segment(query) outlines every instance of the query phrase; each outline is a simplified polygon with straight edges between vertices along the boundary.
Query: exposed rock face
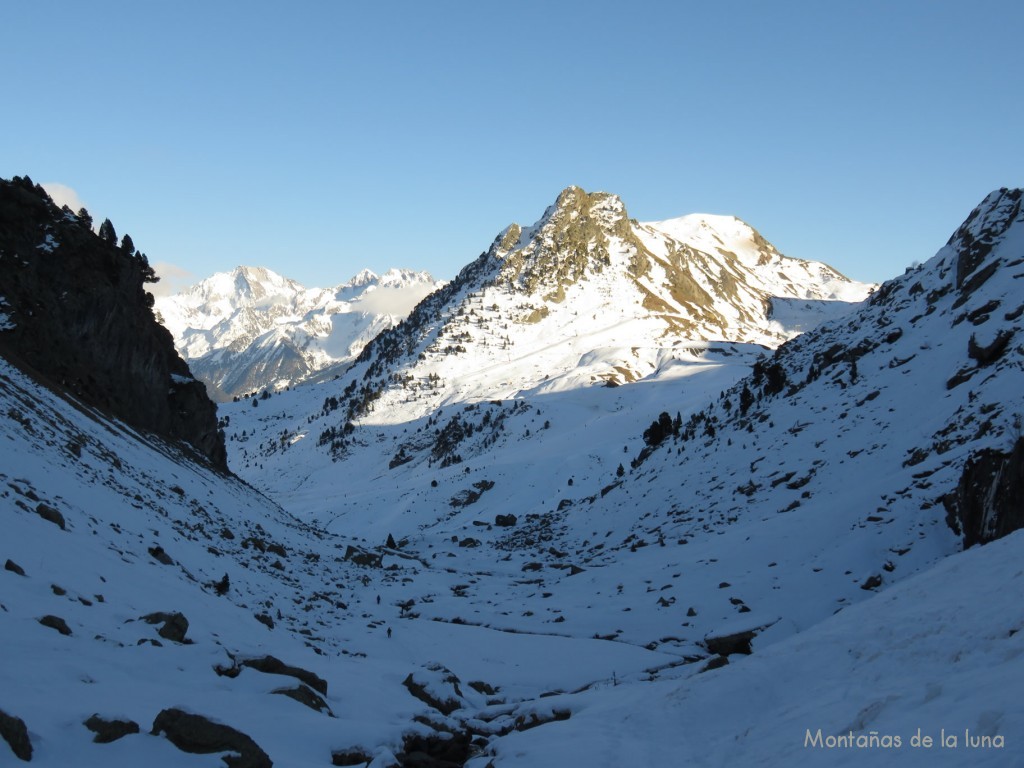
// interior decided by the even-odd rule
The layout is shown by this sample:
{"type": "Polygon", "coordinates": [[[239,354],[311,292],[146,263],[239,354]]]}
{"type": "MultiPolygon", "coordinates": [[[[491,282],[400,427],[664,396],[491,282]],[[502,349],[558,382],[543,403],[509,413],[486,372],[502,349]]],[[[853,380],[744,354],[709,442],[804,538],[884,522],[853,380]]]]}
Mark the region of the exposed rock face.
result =
{"type": "Polygon", "coordinates": [[[224,756],[223,761],[231,768],[272,768],[273,764],[268,755],[247,735],[229,726],[214,722],[200,715],[190,714],[174,708],[161,711],[155,719],[151,733],[158,736],[162,731],[178,749],[191,753],[206,754],[224,752],[233,752],[238,754],[224,756]]]}
{"type": "Polygon", "coordinates": [[[993,541],[1024,527],[1024,438],[1018,438],[1012,450],[1008,453],[992,449],[983,450],[972,456],[966,465],[957,488],[943,499],[947,512],[947,521],[955,533],[963,535],[964,548],[993,541]]]}
{"type": "Polygon", "coordinates": [[[995,266],[985,274],[973,275],[1013,223],[1022,220],[1022,190],[1004,188],[990,194],[972,213],[951,237],[948,244],[955,247],[959,253],[956,265],[955,288],[968,294],[993,273],[995,266]]]}
{"type": "Polygon", "coordinates": [[[119,246],[94,234],[88,221],[58,208],[41,188],[17,176],[12,182],[0,180],[0,307],[0,354],[32,370],[89,404],[109,412],[134,427],[188,443],[220,469],[227,469],[224,442],[217,428],[216,407],[175,350],[171,335],[155,321],[145,281],[153,276],[144,255],[135,253],[132,244],[119,246]]]}
{"type": "Polygon", "coordinates": [[[752,654],[751,642],[756,636],[757,632],[753,630],[748,630],[725,635],[709,636],[704,639],[710,653],[726,657],[733,654],[752,654]]]}

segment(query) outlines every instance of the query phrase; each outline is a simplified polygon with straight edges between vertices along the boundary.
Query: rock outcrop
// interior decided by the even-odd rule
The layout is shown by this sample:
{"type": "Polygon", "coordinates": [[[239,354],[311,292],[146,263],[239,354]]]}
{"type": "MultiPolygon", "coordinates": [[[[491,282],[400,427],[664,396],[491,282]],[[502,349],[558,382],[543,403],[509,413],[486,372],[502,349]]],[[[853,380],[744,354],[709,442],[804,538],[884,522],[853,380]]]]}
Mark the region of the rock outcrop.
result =
{"type": "Polygon", "coordinates": [[[1024,527],[1024,438],[1019,438],[1009,453],[993,449],[985,449],[973,455],[966,465],[956,489],[944,497],[943,502],[947,512],[947,522],[956,533],[963,536],[964,548],[993,541],[1024,527]]]}
{"type": "Polygon", "coordinates": [[[0,354],[88,404],[108,412],[136,428],[191,445],[219,469],[227,470],[224,440],[217,427],[216,407],[175,350],[171,334],[157,323],[152,312],[153,300],[144,285],[157,280],[144,255],[138,252],[127,235],[118,246],[110,221],[103,222],[103,236],[93,233],[91,219],[84,210],[78,215],[56,206],[43,189],[27,178],[0,181],[0,354]]]}

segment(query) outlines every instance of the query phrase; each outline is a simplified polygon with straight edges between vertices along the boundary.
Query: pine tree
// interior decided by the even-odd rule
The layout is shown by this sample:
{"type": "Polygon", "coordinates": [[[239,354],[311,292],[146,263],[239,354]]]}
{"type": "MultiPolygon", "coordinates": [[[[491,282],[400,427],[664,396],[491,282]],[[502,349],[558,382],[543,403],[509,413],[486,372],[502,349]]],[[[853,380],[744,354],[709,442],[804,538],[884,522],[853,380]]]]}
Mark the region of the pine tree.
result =
{"type": "Polygon", "coordinates": [[[116,245],[117,241],[116,233],[113,225],[109,218],[106,218],[100,226],[98,233],[99,237],[112,245],[116,245]]]}
{"type": "Polygon", "coordinates": [[[130,256],[135,254],[135,247],[131,237],[127,233],[122,237],[121,244],[121,249],[130,256]]]}
{"type": "Polygon", "coordinates": [[[160,277],[156,275],[155,271],[148,262],[148,257],[143,252],[139,251],[134,255],[141,267],[142,275],[144,283],[156,283],[160,281],[160,277]]]}
{"type": "Polygon", "coordinates": [[[81,207],[77,214],[78,220],[87,228],[91,229],[93,225],[93,220],[91,216],[85,207],[81,207]]]}

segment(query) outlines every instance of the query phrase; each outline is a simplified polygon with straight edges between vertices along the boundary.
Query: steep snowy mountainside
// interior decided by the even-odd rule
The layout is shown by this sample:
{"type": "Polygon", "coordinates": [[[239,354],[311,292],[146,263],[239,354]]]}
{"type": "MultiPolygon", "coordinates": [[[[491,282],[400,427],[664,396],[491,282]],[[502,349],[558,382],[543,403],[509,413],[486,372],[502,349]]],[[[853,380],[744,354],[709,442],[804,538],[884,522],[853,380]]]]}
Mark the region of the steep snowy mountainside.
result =
{"type": "Polygon", "coordinates": [[[351,415],[365,415],[372,401],[376,413],[425,415],[441,404],[510,397],[563,376],[572,388],[582,383],[619,384],[646,376],[652,360],[681,342],[727,341],[773,347],[823,318],[820,302],[831,299],[845,311],[868,295],[873,286],[854,283],[823,264],[785,258],[749,226],[731,217],[696,216],[644,226],[630,219],[618,196],[571,187],[563,191],[538,222],[527,229],[514,224],[501,233],[486,252],[464,268],[452,283],[421,302],[406,320],[379,336],[362,351],[349,380],[359,380],[358,391],[347,400],[351,415]],[[771,316],[775,298],[791,302],[783,316],[790,328],[771,316]],[[594,366],[590,353],[601,349],[602,365],[594,366]]]}
{"type": "Polygon", "coordinates": [[[193,371],[215,391],[229,397],[267,388],[281,389],[301,381],[326,368],[352,360],[370,339],[402,318],[421,299],[441,284],[426,273],[402,269],[392,269],[379,276],[365,269],[348,282],[331,289],[307,288],[262,267],[239,267],[229,273],[218,273],[177,295],[157,299],[156,308],[163,323],[171,331],[181,354],[189,361],[193,371]]]}
{"type": "Polygon", "coordinates": [[[176,352],[170,334],[153,319],[153,298],[145,287],[156,279],[147,259],[126,234],[119,243],[109,218],[94,233],[92,219],[84,208],[76,214],[55,204],[44,189],[25,177],[0,182],[0,355],[140,429],[186,442],[215,465],[225,469],[225,450],[214,404],[176,352]]]}

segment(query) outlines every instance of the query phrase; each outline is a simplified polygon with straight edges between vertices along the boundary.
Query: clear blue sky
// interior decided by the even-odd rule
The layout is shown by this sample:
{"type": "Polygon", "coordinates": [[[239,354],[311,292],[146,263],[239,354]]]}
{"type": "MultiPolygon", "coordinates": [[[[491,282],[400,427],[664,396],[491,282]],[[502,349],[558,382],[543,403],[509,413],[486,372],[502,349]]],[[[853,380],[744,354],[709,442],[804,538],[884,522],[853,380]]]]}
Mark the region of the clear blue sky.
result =
{"type": "Polygon", "coordinates": [[[698,212],[739,215],[790,256],[827,261],[854,278],[877,282],[931,256],[980,199],[994,187],[1024,185],[1024,65],[1024,4],[1016,0],[853,2],[466,2],[60,2],[33,0],[0,6],[0,39],[5,73],[0,80],[0,174],[71,186],[97,220],[108,217],[156,262],[171,263],[199,278],[241,264],[263,265],[310,285],[336,285],[364,267],[408,266],[450,278],[510,222],[533,223],[567,184],[619,193],[633,218],[651,220],[698,212]]]}

